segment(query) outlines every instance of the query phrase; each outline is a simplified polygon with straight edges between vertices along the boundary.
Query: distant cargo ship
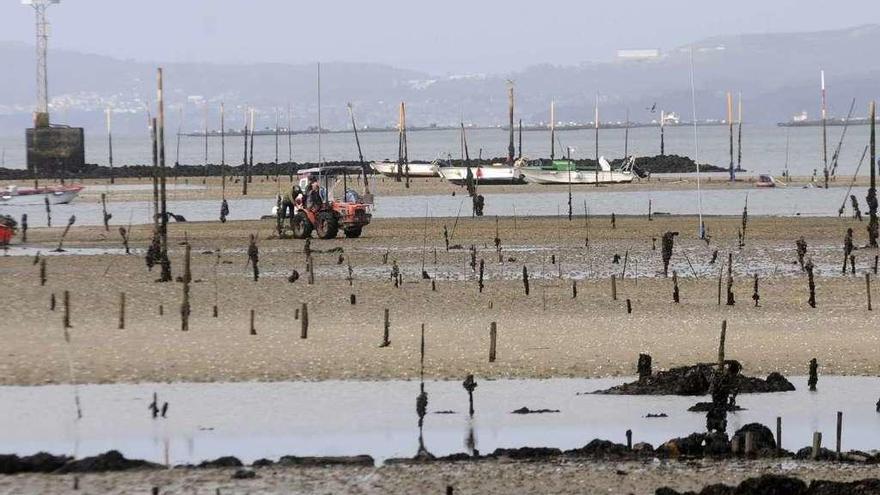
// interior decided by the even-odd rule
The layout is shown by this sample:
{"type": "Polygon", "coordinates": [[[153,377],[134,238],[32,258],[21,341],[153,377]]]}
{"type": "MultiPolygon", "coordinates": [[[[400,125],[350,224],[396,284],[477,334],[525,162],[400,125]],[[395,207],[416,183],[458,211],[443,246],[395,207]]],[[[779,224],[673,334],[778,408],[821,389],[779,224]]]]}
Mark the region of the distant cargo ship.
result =
{"type": "MultiPolygon", "coordinates": [[[[822,126],[822,119],[809,119],[806,111],[792,117],[790,121],[777,123],[779,127],[809,127],[822,126]]],[[[847,119],[836,117],[828,117],[825,123],[826,126],[842,126],[847,124],[847,119]]],[[[870,123],[870,119],[866,117],[849,118],[849,125],[866,125],[870,123]]],[[[880,122],[880,118],[876,121],[880,122]]]]}

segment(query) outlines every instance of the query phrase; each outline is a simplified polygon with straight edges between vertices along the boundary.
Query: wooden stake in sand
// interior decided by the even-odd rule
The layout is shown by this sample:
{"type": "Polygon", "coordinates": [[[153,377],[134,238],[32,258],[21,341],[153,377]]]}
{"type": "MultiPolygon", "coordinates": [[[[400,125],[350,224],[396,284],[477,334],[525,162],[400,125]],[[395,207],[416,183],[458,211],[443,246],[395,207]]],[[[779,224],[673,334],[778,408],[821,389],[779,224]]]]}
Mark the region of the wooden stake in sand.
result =
{"type": "Polygon", "coordinates": [[[577,298],[578,292],[577,286],[577,282],[576,280],[572,280],[572,298],[575,299],[577,298]]]}
{"type": "Polygon", "coordinates": [[[782,448],[782,418],[777,416],[776,421],[776,453],[777,457],[781,452],[782,448]]]}
{"type": "Polygon", "coordinates": [[[478,284],[479,292],[482,293],[484,288],[484,261],[481,257],[479,265],[479,279],[478,284]]]}
{"type": "Polygon", "coordinates": [[[489,359],[490,364],[496,361],[496,352],[497,330],[497,322],[490,322],[490,336],[489,359]]]}
{"type": "Polygon", "coordinates": [[[753,293],[752,298],[754,302],[754,307],[759,307],[759,302],[760,298],[759,291],[759,277],[757,273],[754,274],[753,293]]]}
{"type": "Polygon", "coordinates": [[[612,274],[611,277],[611,297],[613,301],[617,301],[617,290],[616,279],[616,275],[612,274]]]}
{"type": "Polygon", "coordinates": [[[64,252],[63,245],[64,240],[70,229],[76,221],[76,215],[71,215],[65,228],[59,240],[58,247],[53,251],[58,252],[64,252]]]}
{"type": "Polygon", "coordinates": [[[815,285],[814,276],[813,269],[814,271],[814,266],[810,258],[805,265],[805,270],[808,276],[808,280],[809,296],[808,303],[812,308],[816,308],[816,304],[815,285]]]}
{"type": "Polygon", "coordinates": [[[379,347],[386,347],[390,346],[390,320],[389,309],[385,307],[384,312],[383,335],[383,340],[379,347]]]}
{"type": "Polygon", "coordinates": [[[126,297],[125,292],[121,292],[119,300],[119,316],[118,329],[125,329],[125,317],[126,301],[126,297]]]}
{"type": "Polygon", "coordinates": [[[867,307],[868,311],[872,311],[871,290],[870,274],[866,272],[865,277],[866,285],[867,307]]]}
{"type": "Polygon", "coordinates": [[[811,456],[811,460],[817,460],[819,456],[821,450],[822,436],[822,432],[814,432],[813,434],[811,456]]]}
{"type": "Polygon", "coordinates": [[[250,313],[250,327],[249,329],[250,335],[257,335],[257,333],[255,329],[255,310],[251,308],[250,313]]]}
{"type": "Polygon", "coordinates": [[[719,368],[723,368],[723,366],[725,359],[725,347],[727,324],[727,320],[723,320],[722,322],[720,339],[719,343],[718,358],[718,362],[719,368]]]}
{"type": "Polygon", "coordinates": [[[56,297],[54,293],[53,292],[50,296],[50,311],[55,311],[56,307],[56,297]]]}
{"type": "Polygon", "coordinates": [[[113,216],[107,212],[106,201],[106,194],[101,192],[101,198],[103,218],[103,224],[106,232],[109,232],[109,221],[113,216]]]}
{"type": "Polygon", "coordinates": [[[185,247],[184,272],[182,281],[183,283],[183,289],[182,302],[180,310],[181,318],[181,331],[189,331],[189,317],[191,312],[190,299],[191,265],[191,247],[188,242],[185,247]]]}
{"type": "Polygon", "coordinates": [[[63,328],[66,329],[72,328],[70,321],[70,307],[71,309],[70,300],[70,296],[69,291],[65,290],[63,294],[63,304],[64,308],[63,323],[63,328]]]}
{"type": "Polygon", "coordinates": [[[249,246],[247,251],[248,259],[248,264],[252,265],[253,275],[253,279],[255,282],[259,280],[259,269],[258,265],[259,259],[259,250],[256,244],[256,237],[253,233],[249,235],[249,246]]]}
{"type": "Polygon", "coordinates": [[[524,264],[523,268],[522,277],[524,288],[525,295],[528,296],[530,291],[529,282],[528,271],[526,266],[524,264]]]}
{"type": "Polygon", "coordinates": [[[52,226],[52,220],[50,203],[47,195],[46,197],[45,195],[44,200],[45,209],[47,217],[47,226],[50,227],[52,226]]]}
{"type": "Polygon", "coordinates": [[[25,213],[22,214],[20,225],[21,224],[22,239],[22,243],[27,243],[28,218],[28,215],[25,213]]]}
{"type": "Polygon", "coordinates": [[[838,461],[841,460],[841,449],[842,433],[843,413],[840,411],[837,412],[836,435],[836,457],[838,461]]]}
{"type": "Polygon", "coordinates": [[[301,310],[301,339],[307,339],[308,333],[309,320],[307,303],[302,303],[301,310]]]}
{"type": "Polygon", "coordinates": [[[130,255],[129,237],[127,229],[124,227],[119,227],[119,232],[122,239],[124,249],[126,255],[130,255]]]}
{"type": "Polygon", "coordinates": [[[41,286],[45,286],[47,279],[46,258],[44,257],[40,259],[39,278],[41,286]]]}
{"type": "Polygon", "coordinates": [[[734,295],[732,290],[733,286],[732,265],[732,253],[728,253],[728,260],[727,287],[727,298],[726,305],[731,306],[735,305],[734,295]]]}
{"type": "Polygon", "coordinates": [[[680,292],[679,290],[677,273],[674,269],[672,278],[673,284],[673,303],[680,303],[680,292]]]}

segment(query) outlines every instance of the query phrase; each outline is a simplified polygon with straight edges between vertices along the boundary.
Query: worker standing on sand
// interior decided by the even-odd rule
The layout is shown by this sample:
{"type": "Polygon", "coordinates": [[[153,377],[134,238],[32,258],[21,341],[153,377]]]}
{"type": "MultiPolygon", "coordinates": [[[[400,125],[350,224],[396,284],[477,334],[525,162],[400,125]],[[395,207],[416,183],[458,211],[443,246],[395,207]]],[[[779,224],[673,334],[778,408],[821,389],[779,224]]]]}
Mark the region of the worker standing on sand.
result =
{"type": "Polygon", "coordinates": [[[294,214],[294,208],[297,202],[298,201],[302,202],[303,193],[298,184],[294,184],[291,188],[282,195],[279,208],[276,215],[279,235],[283,232],[284,222],[285,218],[293,218],[294,214]]]}

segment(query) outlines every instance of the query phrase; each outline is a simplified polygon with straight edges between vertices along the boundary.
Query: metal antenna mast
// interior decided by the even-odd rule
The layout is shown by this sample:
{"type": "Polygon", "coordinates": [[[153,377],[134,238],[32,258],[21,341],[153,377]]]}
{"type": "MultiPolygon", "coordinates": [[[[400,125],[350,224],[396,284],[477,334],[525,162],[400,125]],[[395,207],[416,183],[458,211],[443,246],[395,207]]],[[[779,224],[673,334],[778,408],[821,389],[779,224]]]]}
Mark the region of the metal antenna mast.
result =
{"type": "Polygon", "coordinates": [[[35,12],[36,28],[36,45],[37,67],[36,75],[37,89],[37,106],[34,118],[35,127],[45,127],[49,126],[48,97],[47,54],[49,31],[49,25],[46,14],[49,6],[55,4],[59,4],[61,0],[22,0],[22,4],[32,6],[35,12]]]}

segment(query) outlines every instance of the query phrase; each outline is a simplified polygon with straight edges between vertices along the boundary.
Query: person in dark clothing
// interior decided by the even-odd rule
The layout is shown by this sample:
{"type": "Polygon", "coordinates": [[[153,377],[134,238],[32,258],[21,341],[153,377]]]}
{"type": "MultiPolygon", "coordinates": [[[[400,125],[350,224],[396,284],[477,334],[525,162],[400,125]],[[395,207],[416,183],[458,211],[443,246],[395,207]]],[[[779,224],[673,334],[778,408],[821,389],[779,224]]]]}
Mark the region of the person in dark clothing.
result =
{"type": "Polygon", "coordinates": [[[310,184],[309,189],[306,200],[306,204],[307,208],[312,209],[318,209],[325,202],[321,194],[320,185],[317,180],[313,180],[310,184]]]}

